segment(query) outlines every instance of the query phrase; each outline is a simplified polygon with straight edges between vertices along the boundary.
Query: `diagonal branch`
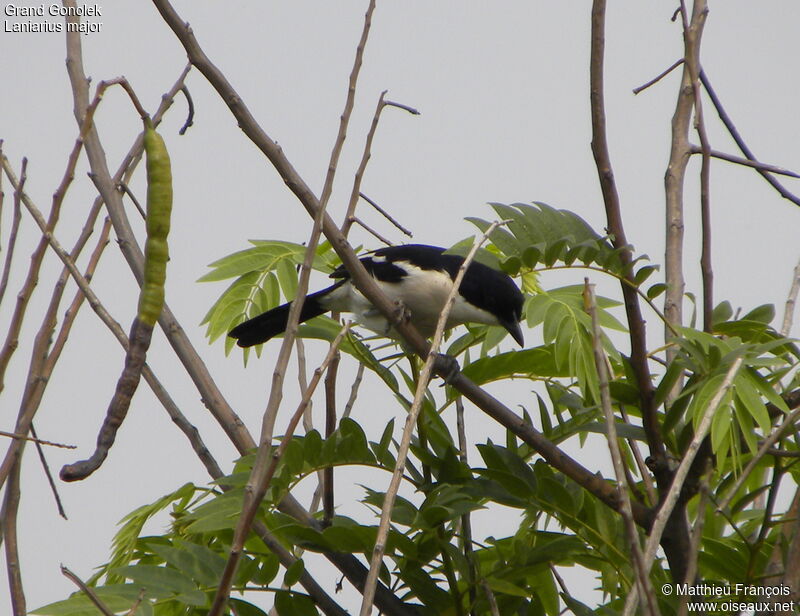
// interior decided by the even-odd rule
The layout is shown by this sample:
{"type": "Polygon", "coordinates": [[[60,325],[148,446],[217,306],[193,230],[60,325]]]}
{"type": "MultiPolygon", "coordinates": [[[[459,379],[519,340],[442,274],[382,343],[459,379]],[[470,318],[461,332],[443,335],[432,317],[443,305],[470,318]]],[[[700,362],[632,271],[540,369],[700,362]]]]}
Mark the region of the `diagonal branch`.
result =
{"type": "MultiPolygon", "coordinates": [[[[739,148],[748,160],[756,162],[757,158],[749,148],[722,104],[711,83],[705,71],[701,69],[699,75],[700,80],[709,96],[721,120],[726,127],[739,148]]],[[[757,168],[757,170],[762,176],[781,196],[795,204],[800,206],[800,197],[795,195],[787,189],[775,178],[767,171],[763,169],[757,168]]]]}
{"type": "MultiPolygon", "coordinates": [[[[204,53],[191,29],[180,17],[167,0],[153,0],[156,7],[185,48],[191,62],[208,80],[228,106],[243,131],[266,156],[289,188],[312,217],[318,213],[319,201],[280,148],[259,125],[242,99],[223,74],[204,53]]],[[[451,377],[450,384],[485,413],[506,427],[541,454],[549,463],[595,495],[611,508],[617,510],[618,502],[611,484],[564,453],[551,441],[522,420],[516,413],[460,373],[451,376],[451,366],[437,362],[434,369],[438,375],[451,377]]],[[[429,344],[399,312],[396,305],[382,293],[332,219],[326,213],[322,220],[322,230],[347,269],[355,286],[389,321],[405,340],[409,347],[423,357],[427,356],[429,344]]],[[[642,505],[633,503],[633,515],[640,526],[647,527],[649,523],[649,512],[642,505]]],[[[293,515],[302,515],[302,508],[283,502],[281,507],[290,507],[293,515]]],[[[647,385],[651,388],[648,376],[647,385]]]]}

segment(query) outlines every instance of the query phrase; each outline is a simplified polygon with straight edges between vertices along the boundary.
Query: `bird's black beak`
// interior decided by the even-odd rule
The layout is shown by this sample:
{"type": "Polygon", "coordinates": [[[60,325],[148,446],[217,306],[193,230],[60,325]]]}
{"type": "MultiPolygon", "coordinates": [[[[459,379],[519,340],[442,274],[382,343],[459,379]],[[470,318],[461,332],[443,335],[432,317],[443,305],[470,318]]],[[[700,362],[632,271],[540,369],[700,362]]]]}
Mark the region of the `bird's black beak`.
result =
{"type": "Polygon", "coordinates": [[[516,342],[522,347],[524,347],[524,338],[521,327],[519,322],[513,321],[503,322],[502,324],[507,330],[516,342]]]}

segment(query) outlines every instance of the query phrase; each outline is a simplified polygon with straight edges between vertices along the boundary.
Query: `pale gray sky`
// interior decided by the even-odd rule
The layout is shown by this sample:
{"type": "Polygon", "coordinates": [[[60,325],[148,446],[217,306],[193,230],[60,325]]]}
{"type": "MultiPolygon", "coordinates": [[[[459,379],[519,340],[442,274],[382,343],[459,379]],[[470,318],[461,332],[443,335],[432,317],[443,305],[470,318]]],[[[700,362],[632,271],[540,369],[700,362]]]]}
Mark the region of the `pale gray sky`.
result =
{"type": "MultiPolygon", "coordinates": [[[[362,189],[414,231],[414,241],[448,246],[474,232],[464,216],[492,217],[486,202],[542,201],[577,212],[601,231],[605,220],[590,150],[588,79],[589,2],[521,1],[496,2],[379,2],[366,51],[355,110],[330,211],[340,218],[379,92],[422,111],[418,117],[387,108],[382,119],[362,189]]],[[[186,115],[180,96],[161,128],[173,159],[175,202],[166,298],[231,403],[253,432],[258,431],[277,342],[245,370],[237,353],[225,359],[220,342],[209,348],[199,321],[226,284],[197,284],[209,262],[246,246],[248,238],[306,241],[308,217],[200,74],[194,71],[187,80],[196,106],[195,124],[182,138],[176,134],[186,115]]],[[[319,193],[338,124],[366,2],[218,2],[194,0],[174,3],[206,51],[309,184],[319,193]]],[[[106,465],[86,482],[58,486],[70,521],[58,517],[33,449],[26,450],[20,523],[20,545],[29,609],[64,597],[75,589],[57,570],[61,562],[86,579],[107,557],[116,522],[129,511],[191,481],[205,483],[206,472],[143,383],[106,465]]],[[[663,182],[678,72],[636,97],[630,91],[671,65],[682,53],[680,25],[670,21],[674,2],[611,2],[608,19],[606,92],[611,149],[630,243],[659,263],[663,253],[663,182]]],[[[764,161],[800,170],[800,124],[797,119],[800,4],[792,0],[712,2],[702,49],[702,64],[750,147],[764,161]]],[[[63,34],[7,32],[14,22],[58,19],[5,16],[0,46],[5,87],[0,95],[0,137],[13,164],[29,157],[27,191],[41,208],[47,208],[77,133],[66,72],[63,34]]],[[[799,208],[780,198],[757,173],[715,162],[712,173],[716,297],[747,309],[766,302],[782,306],[798,256],[799,208]]],[[[78,445],[78,453],[47,450],[52,469],[89,453],[122,365],[123,352],[88,307],[84,308],[35,421],[40,437],[78,445]]],[[[83,36],[85,69],[95,82],[124,74],[148,109],[153,109],[185,65],[185,52],[149,2],[100,2],[99,32],[83,36]]],[[[204,408],[161,334],[156,334],[148,360],[226,469],[236,453],[204,408]]],[[[12,430],[30,349],[59,266],[49,254],[1,400],[3,429],[12,430]]],[[[109,90],[95,118],[112,170],[140,131],[140,122],[121,90],[109,90]]],[[[93,282],[102,301],[127,330],[135,310],[136,294],[129,271],[112,243],[93,282]]],[[[55,235],[69,246],[95,194],[82,158],[55,235]]],[[[690,290],[699,294],[697,160],[691,166],[687,207],[687,279],[690,290]]],[[[36,237],[31,219],[24,215],[15,270],[0,315],[0,331],[4,332],[36,237]]],[[[706,112],[713,147],[738,154],[707,103],[706,112]]],[[[387,400],[384,414],[357,408],[354,415],[377,435],[395,408],[387,400]]],[[[475,440],[503,434],[474,411],[468,417],[475,440]]],[[[343,481],[337,502],[346,514],[367,517],[343,481]]],[[[510,406],[528,403],[527,387],[494,390],[510,406]]],[[[361,214],[395,242],[405,239],[364,205],[361,214]]],[[[6,183],[0,242],[6,248],[12,198],[6,183]]],[[[296,399],[294,376],[287,380],[287,401],[296,399]]],[[[355,241],[371,247],[376,240],[356,231],[355,241]]],[[[355,610],[355,595],[346,592],[342,605],[355,610]]],[[[491,527],[496,536],[514,531],[510,515],[508,528],[491,527]]],[[[656,318],[649,316],[652,336],[661,335],[656,318]]],[[[563,285],[565,278],[543,278],[544,285],[563,285]]],[[[8,605],[7,588],[0,584],[0,605],[8,605]]],[[[537,344],[537,333],[527,332],[527,343],[537,344]]],[[[133,188],[144,195],[140,173],[133,188]]],[[[334,577],[322,584],[332,591],[334,577]]]]}

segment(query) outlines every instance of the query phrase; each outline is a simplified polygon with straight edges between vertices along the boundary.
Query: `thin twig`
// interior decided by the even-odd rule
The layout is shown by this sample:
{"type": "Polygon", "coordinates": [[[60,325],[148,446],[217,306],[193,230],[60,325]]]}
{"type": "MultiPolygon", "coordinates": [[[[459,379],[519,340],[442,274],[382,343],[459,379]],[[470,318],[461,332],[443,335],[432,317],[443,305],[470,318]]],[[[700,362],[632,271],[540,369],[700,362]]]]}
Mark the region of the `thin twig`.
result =
{"type": "Polygon", "coordinates": [[[767,452],[768,455],[773,456],[779,458],[800,458],[800,451],[793,451],[785,450],[774,448],[770,448],[767,452]]]}
{"type": "Polygon", "coordinates": [[[371,155],[371,149],[372,145],[379,121],[381,113],[385,105],[384,99],[387,92],[385,89],[380,94],[367,135],[360,162],[355,174],[352,189],[344,219],[340,229],[343,235],[347,237],[352,224],[356,221],[355,212],[357,206],[361,185],[365,171],[371,155]]]}
{"type": "Polygon", "coordinates": [[[408,106],[385,100],[386,89],[380,94],[367,136],[360,163],[355,175],[347,210],[341,230],[344,236],[347,236],[350,228],[355,221],[387,245],[393,245],[354,216],[359,197],[363,197],[376,209],[403,232],[410,236],[411,234],[402,227],[390,216],[373,202],[364,197],[361,188],[364,173],[371,154],[372,145],[382,111],[386,106],[397,107],[415,115],[419,115],[418,111],[408,106]]]}
{"type": "Polygon", "coordinates": [[[607,427],[607,440],[617,481],[617,491],[621,502],[620,510],[636,576],[636,586],[642,596],[646,597],[646,613],[652,616],[656,616],[660,614],[648,573],[644,566],[643,556],[638,534],[633,519],[630,495],[626,486],[626,471],[619,445],[616,427],[616,419],[613,412],[609,387],[610,378],[607,358],[602,347],[602,335],[597,316],[597,308],[593,285],[585,277],[584,284],[584,308],[591,317],[593,336],[593,353],[599,384],[601,403],[607,427]]]}
{"type": "Polygon", "coordinates": [[[384,209],[377,204],[377,203],[362,192],[360,192],[359,197],[363,199],[399,230],[408,237],[413,237],[413,233],[402,225],[384,209]]]}
{"type": "Polygon", "coordinates": [[[343,417],[349,417],[355,404],[365,371],[365,367],[363,363],[359,363],[356,375],[352,384],[350,394],[344,408],[343,417]]]}
{"type": "Polygon", "coordinates": [[[397,452],[395,468],[383,501],[381,517],[371,558],[369,574],[362,593],[363,597],[360,610],[360,616],[367,616],[371,613],[376,585],[382,562],[391,521],[391,514],[403,474],[412,436],[433,371],[447,321],[467,269],[481,246],[500,223],[494,221],[481,237],[475,240],[471,249],[459,269],[439,317],[430,350],[418,378],[417,387],[412,405],[408,412],[400,444],[397,452]]]}
{"type": "MultiPolygon", "coordinates": [[[[59,515],[64,519],[68,519],[59,494],[58,489],[48,463],[44,454],[44,450],[41,443],[37,437],[37,442],[35,442],[35,448],[49,485],[52,494],[54,498],[59,515]]],[[[31,423],[30,430],[33,437],[36,438],[37,434],[33,423],[31,423]]],[[[75,448],[74,446],[70,446],[71,448],[75,448]]]]}
{"type": "Polygon", "coordinates": [[[782,466],[780,457],[776,457],[773,461],[773,474],[766,502],[763,508],[763,516],[760,529],[754,543],[756,547],[762,545],[768,533],[773,527],[773,522],[772,518],[781,483],[785,470],[782,466]]]}
{"type": "MultiPolygon", "coordinates": [[[[644,557],[645,568],[649,570],[654,561],[658,546],[667,523],[678,500],[686,478],[689,473],[695,457],[711,426],[712,420],[719,407],[732,384],[743,362],[743,357],[738,357],[731,365],[716,392],[709,401],[698,424],[694,435],[674,475],[673,481],[659,508],[658,512],[652,524],[646,546],[644,557]]],[[[625,606],[625,613],[632,614],[640,598],[635,588],[629,594],[625,606]]]]}
{"type": "Polygon", "coordinates": [[[644,90],[650,87],[665,77],[684,62],[684,57],[675,62],[668,68],[654,78],[642,85],[632,90],[633,94],[637,95],[644,90]]]}
{"type": "Polygon", "coordinates": [[[129,197],[143,220],[147,219],[146,218],[146,212],[144,207],[140,203],[134,194],[125,182],[119,181],[117,185],[121,191],[129,197]]]}
{"type": "Polygon", "coordinates": [[[61,564],[61,570],[62,574],[73,582],[88,598],[98,609],[104,616],[114,616],[114,612],[107,607],[91,588],[86,585],[80,578],[65,566],[61,564]]]}
{"type": "MultiPolygon", "coordinates": [[[[6,341],[0,349],[0,393],[4,388],[4,375],[11,358],[18,345],[18,335],[21,328],[26,308],[30,295],[38,280],[38,270],[43,256],[40,243],[32,255],[27,277],[22,289],[17,295],[17,303],[8,330],[6,341]]],[[[27,158],[23,157],[21,164],[20,176],[14,191],[14,205],[15,213],[20,207],[20,203],[27,175],[27,158]]],[[[10,165],[4,155],[2,161],[4,168],[10,169],[10,165]]],[[[10,267],[10,252],[7,256],[7,267],[10,267]]],[[[3,285],[7,282],[5,271],[3,285]]],[[[57,212],[53,221],[57,220],[57,212]]],[[[10,181],[12,176],[8,176],[10,181]]]]}
{"type": "Polygon", "coordinates": [[[392,242],[380,234],[356,216],[352,216],[347,219],[352,223],[356,223],[369,233],[379,240],[379,241],[388,246],[392,246],[394,244],[392,242]]]}
{"type": "Polygon", "coordinates": [[[4,431],[0,431],[0,436],[16,439],[20,439],[35,443],[39,445],[68,449],[76,449],[76,445],[69,445],[41,439],[34,436],[30,436],[23,434],[8,432],[4,431]]]}
{"type": "Polygon", "coordinates": [[[798,294],[800,291],[800,260],[793,270],[792,284],[785,303],[784,314],[780,333],[784,336],[788,336],[791,331],[798,294]]]}
{"type": "Polygon", "coordinates": [[[405,104],[390,100],[386,100],[384,105],[395,107],[404,110],[413,115],[421,115],[420,111],[415,108],[405,104]]]}
{"type": "MultiPolygon", "coordinates": [[[[708,153],[712,158],[716,158],[729,162],[772,173],[783,175],[795,178],[800,178],[800,174],[781,167],[729,154],[716,150],[711,149],[708,153]]],[[[695,145],[690,145],[690,152],[693,154],[702,154],[702,147],[695,145]]]]}
{"type": "Polygon", "coordinates": [[[187,118],[184,124],[179,131],[179,135],[184,135],[188,129],[193,125],[194,113],[194,104],[188,88],[184,83],[180,90],[184,95],[186,99],[188,108],[187,118]]]}
{"type": "MultiPolygon", "coordinates": [[[[19,188],[14,191],[12,222],[7,245],[2,275],[0,278],[0,305],[2,303],[7,287],[11,266],[13,259],[21,216],[21,209],[19,196],[24,187],[26,176],[27,159],[23,157],[19,188]]],[[[0,149],[0,159],[5,159],[4,155],[0,149]]],[[[2,191],[0,191],[0,205],[2,202],[2,191]]],[[[2,179],[2,173],[0,173],[0,182],[2,179]]]]}
{"type": "MultiPolygon", "coordinates": [[[[307,369],[307,362],[304,342],[302,338],[296,338],[295,342],[299,392],[301,397],[308,388],[307,369]]],[[[312,513],[318,510],[321,497],[323,482],[323,471],[317,471],[318,483],[312,495],[310,503],[307,510],[312,513]]],[[[309,401],[305,412],[302,419],[303,428],[305,433],[307,434],[314,430],[313,419],[313,401],[309,401]]],[[[302,554],[302,547],[298,551],[298,556],[302,554]]]]}
{"type": "MultiPolygon", "coordinates": [[[[700,70],[699,77],[721,120],[744,155],[751,161],[756,161],[757,157],[753,153],[747,145],[730,117],[721,102],[712,86],[708,77],[704,70],[700,70]]],[[[800,197],[795,195],[787,189],[775,178],[768,172],[762,169],[755,168],[769,184],[782,196],[796,205],[800,205],[800,197]]]]}

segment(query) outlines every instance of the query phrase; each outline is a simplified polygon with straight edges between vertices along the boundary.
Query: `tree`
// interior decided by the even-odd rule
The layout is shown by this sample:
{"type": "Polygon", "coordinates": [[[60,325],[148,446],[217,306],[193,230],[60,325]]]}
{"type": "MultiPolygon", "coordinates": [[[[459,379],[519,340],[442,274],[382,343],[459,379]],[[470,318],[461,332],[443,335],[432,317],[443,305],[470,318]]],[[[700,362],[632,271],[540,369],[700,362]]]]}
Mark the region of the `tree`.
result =
{"type": "MultiPolygon", "coordinates": [[[[742,157],[717,152],[709,145],[706,95],[742,145],[699,63],[700,41],[708,10],[703,1],[675,13],[684,33],[684,57],[671,68],[683,73],[672,129],[671,155],[665,185],[667,219],[664,281],[652,282],[657,267],[628,243],[608,142],[604,96],[605,2],[595,1],[592,11],[590,77],[592,148],[605,208],[606,229],[595,229],[577,214],[543,204],[493,204],[495,221],[470,218],[490,243],[480,257],[518,277],[527,293],[526,324],[541,331],[542,344],[520,351],[500,352],[501,332],[474,326],[441,347],[462,363],[456,376],[371,282],[348,240],[375,131],[387,105],[413,110],[380,96],[341,226],[326,212],[351,116],[375,2],[368,8],[325,181],[319,197],[252,115],[244,101],[168,1],[153,3],[204,78],[313,220],[306,246],[273,237],[214,262],[206,280],[235,280],[205,316],[210,339],[216,340],[244,317],[306,291],[312,269],[327,273],[340,260],[358,287],[402,332],[407,359],[387,359],[377,342],[348,332],[330,317],[288,330],[281,343],[259,439],[254,438],[222,395],[207,367],[168,307],[160,314],[161,327],[210,411],[241,455],[233,467],[218,463],[151,370],[142,373],[175,423],[182,429],[215,483],[179,483],[171,493],[130,513],[116,538],[111,559],[73,599],[41,609],[39,613],[80,613],[89,609],[90,594],[113,612],[137,607],[138,613],[222,613],[226,604],[236,613],[263,613],[251,596],[266,597],[279,613],[346,613],[334,595],[317,553],[364,595],[362,614],[373,604],[384,614],[590,612],[560,576],[565,567],[581,566],[598,580],[604,596],[592,609],[604,612],[684,613],[694,596],[713,602],[749,602],[753,595],[782,603],[797,601],[796,448],[792,430],[800,400],[796,367],[800,352],[784,331],[771,328],[775,308],[760,305],[741,315],[713,297],[709,171],[713,157],[752,167],[796,205],[798,200],[774,178],[782,170],[759,162],[744,146],[742,157]],[[337,406],[338,370],[350,361],[375,374],[406,419],[402,437],[394,417],[373,434],[337,406]],[[683,252],[685,178],[690,157],[700,156],[702,278],[697,300],[685,292],[683,252]],[[306,339],[326,339],[331,345],[287,425],[276,419],[291,353],[304,363],[306,339]],[[333,468],[382,471],[365,489],[364,503],[383,512],[378,526],[372,516],[354,517],[337,512],[333,468]],[[566,448],[569,441],[585,441],[597,433],[605,436],[614,472],[605,477],[566,448]],[[479,508],[499,512],[503,506],[520,512],[519,525],[490,538],[472,533],[472,517],[479,508]],[[504,438],[467,441],[463,430],[465,401],[503,428],[504,438]],[[293,432],[324,372],[326,429],[293,432]],[[294,496],[305,477],[320,477],[322,509],[316,516],[294,496]],[[566,270],[570,285],[538,288],[537,273],[566,270]],[[173,521],[164,533],[143,533],[149,519],[168,508],[173,521]],[[448,377],[448,386],[438,394],[426,386],[433,373],[448,377]],[[611,298],[595,296],[593,281],[612,280],[611,298]],[[664,339],[658,342],[645,325],[657,318],[664,324],[664,339]],[[519,396],[506,383],[512,379],[534,389],[519,396]],[[696,317],[682,315],[687,296],[696,302],[696,317]],[[790,483],[793,494],[787,499],[779,490],[790,483]],[[701,145],[689,143],[692,129],[701,145]]],[[[104,202],[124,256],[138,280],[143,259],[117,187],[140,153],[138,145],[115,177],[110,174],[91,118],[89,89],[81,66],[79,36],[68,33],[68,67],[81,131],[47,222],[25,191],[25,167],[18,179],[6,158],[2,164],[18,205],[33,213],[43,232],[10,324],[0,372],[10,360],[42,257],[52,248],[65,263],[64,277],[81,281],[74,308],[86,297],[122,343],[125,339],[74,266],[77,256],[60,249],[51,232],[81,149],[85,149],[99,194],[93,217],[104,202]]],[[[63,282],[57,288],[36,340],[15,434],[27,434],[63,342],[69,337],[70,315],[50,348],[63,282]]],[[[25,612],[14,537],[23,439],[12,440],[0,476],[6,483],[3,520],[15,612],[25,612]]],[[[152,118],[157,123],[184,82],[184,71],[152,118]]],[[[347,409],[368,404],[355,385],[347,409]]],[[[102,236],[89,270],[93,271],[105,240],[102,236]]],[[[458,245],[466,253],[473,240],[458,245]]]]}

